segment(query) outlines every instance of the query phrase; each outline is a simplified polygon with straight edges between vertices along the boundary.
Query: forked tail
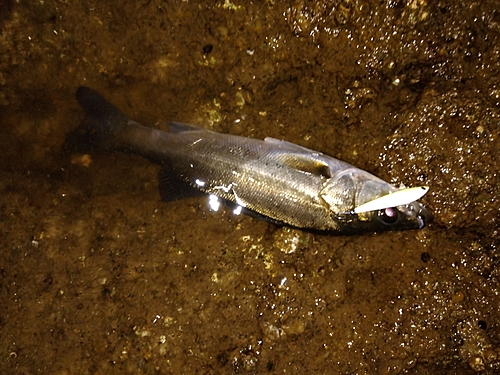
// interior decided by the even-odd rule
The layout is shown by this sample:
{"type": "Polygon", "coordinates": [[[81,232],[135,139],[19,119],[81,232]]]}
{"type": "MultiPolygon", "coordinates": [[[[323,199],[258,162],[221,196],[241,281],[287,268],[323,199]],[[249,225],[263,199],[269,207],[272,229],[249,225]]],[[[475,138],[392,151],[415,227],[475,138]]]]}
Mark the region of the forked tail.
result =
{"type": "Polygon", "coordinates": [[[67,135],[64,146],[65,151],[72,153],[83,153],[109,151],[117,149],[118,145],[115,144],[116,135],[129,121],[128,117],[94,90],[87,87],[81,86],[76,90],[76,99],[84,109],[86,113],[85,117],[79,126],[73,131],[67,135]]]}

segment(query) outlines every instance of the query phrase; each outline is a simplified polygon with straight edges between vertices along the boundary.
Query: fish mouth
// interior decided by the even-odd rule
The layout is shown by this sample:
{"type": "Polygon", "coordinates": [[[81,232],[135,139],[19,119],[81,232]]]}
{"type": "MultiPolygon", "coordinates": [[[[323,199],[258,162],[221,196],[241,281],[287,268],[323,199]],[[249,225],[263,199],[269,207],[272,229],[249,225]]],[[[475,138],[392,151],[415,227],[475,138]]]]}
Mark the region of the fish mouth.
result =
{"type": "Polygon", "coordinates": [[[433,221],[433,216],[427,208],[419,202],[415,201],[405,206],[399,206],[398,209],[406,215],[415,225],[415,220],[418,227],[418,229],[422,229],[431,222],[433,221]]]}
{"type": "Polygon", "coordinates": [[[421,206],[419,211],[417,215],[417,219],[418,223],[420,229],[424,228],[427,224],[433,221],[433,217],[429,210],[422,206],[421,206]]]}

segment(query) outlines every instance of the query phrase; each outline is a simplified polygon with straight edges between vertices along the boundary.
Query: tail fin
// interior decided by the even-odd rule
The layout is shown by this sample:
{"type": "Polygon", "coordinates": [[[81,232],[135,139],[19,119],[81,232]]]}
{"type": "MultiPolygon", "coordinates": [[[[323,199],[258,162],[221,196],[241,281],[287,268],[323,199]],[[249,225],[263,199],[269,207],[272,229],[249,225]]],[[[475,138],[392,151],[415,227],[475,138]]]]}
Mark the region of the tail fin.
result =
{"type": "Polygon", "coordinates": [[[118,148],[114,141],[116,132],[120,130],[129,121],[128,117],[100,95],[99,93],[92,89],[81,86],[76,90],[76,99],[84,109],[86,113],[85,117],[79,126],[72,132],[67,135],[64,146],[65,151],[71,153],[83,153],[107,151],[118,148]]]}

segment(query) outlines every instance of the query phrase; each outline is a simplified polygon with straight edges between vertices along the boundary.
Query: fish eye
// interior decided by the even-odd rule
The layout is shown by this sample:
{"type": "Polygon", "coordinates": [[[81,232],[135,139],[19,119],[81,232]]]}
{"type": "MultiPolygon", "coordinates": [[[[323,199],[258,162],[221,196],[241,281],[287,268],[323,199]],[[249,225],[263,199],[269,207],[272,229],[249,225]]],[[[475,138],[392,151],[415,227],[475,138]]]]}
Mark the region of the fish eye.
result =
{"type": "Polygon", "coordinates": [[[396,222],[398,220],[399,212],[396,207],[388,207],[390,208],[386,208],[379,211],[379,216],[384,223],[387,224],[392,224],[396,222]]]}

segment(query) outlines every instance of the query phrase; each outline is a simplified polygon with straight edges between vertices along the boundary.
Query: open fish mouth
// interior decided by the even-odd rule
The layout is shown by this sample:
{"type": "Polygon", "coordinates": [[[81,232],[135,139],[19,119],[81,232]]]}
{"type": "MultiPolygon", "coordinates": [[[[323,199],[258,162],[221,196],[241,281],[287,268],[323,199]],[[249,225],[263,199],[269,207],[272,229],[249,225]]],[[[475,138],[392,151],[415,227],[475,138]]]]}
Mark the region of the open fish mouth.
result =
{"type": "Polygon", "coordinates": [[[428,224],[433,221],[433,217],[429,210],[421,205],[419,204],[421,208],[419,214],[418,213],[417,218],[419,225],[419,229],[423,228],[428,224]]]}

